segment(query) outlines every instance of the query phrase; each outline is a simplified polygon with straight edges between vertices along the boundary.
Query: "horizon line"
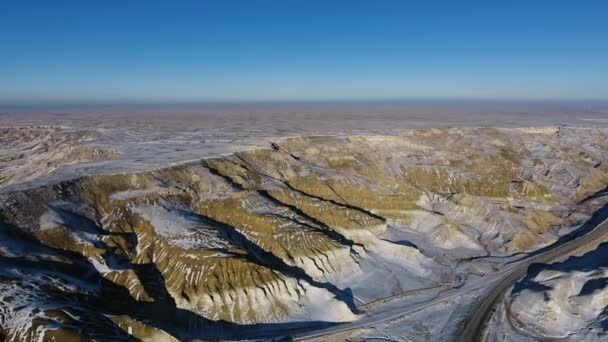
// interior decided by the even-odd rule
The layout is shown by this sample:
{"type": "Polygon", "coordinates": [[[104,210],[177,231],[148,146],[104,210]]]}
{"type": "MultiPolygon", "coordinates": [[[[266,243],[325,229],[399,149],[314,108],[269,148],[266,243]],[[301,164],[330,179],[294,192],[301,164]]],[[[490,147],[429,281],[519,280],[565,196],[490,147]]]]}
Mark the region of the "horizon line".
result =
{"type": "Polygon", "coordinates": [[[220,105],[242,105],[319,104],[387,104],[392,103],[397,104],[401,103],[406,104],[423,103],[427,104],[434,103],[485,103],[490,104],[527,103],[566,104],[571,103],[608,104],[608,98],[502,98],[448,97],[405,97],[403,98],[346,98],[324,99],[204,99],[179,100],[161,99],[156,100],[142,99],[106,99],[76,100],[60,99],[0,100],[0,108],[29,108],[84,107],[125,106],[129,107],[164,106],[197,106],[220,105]]]}

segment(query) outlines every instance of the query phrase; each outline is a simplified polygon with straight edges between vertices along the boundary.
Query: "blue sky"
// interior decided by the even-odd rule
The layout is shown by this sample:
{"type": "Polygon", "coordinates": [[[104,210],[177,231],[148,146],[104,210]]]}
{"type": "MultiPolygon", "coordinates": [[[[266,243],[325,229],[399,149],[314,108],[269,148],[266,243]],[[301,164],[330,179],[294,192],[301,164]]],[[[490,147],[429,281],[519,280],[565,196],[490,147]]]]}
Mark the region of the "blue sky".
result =
{"type": "Polygon", "coordinates": [[[272,0],[214,1],[48,1],[4,0],[0,12],[0,102],[119,102],[372,99],[608,99],[608,1],[356,1],[272,0]]]}

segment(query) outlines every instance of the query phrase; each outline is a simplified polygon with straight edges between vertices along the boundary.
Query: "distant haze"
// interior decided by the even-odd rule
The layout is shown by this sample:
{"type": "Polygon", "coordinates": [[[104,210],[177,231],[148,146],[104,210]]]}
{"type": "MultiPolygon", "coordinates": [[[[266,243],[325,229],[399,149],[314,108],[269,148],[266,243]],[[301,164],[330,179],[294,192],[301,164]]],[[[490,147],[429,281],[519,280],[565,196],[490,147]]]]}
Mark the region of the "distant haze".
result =
{"type": "Polygon", "coordinates": [[[156,123],[161,127],[167,126],[176,129],[208,129],[233,127],[235,132],[284,130],[300,134],[319,132],[364,131],[381,131],[422,127],[469,126],[513,126],[517,127],[540,125],[593,125],[608,123],[608,101],[594,100],[553,100],[549,101],[533,100],[524,101],[488,100],[381,100],[375,101],[268,101],[246,102],[134,103],[41,103],[14,105],[0,105],[0,123],[45,124],[80,124],[97,126],[102,122],[109,127],[120,126],[126,123],[138,126],[156,123]]]}

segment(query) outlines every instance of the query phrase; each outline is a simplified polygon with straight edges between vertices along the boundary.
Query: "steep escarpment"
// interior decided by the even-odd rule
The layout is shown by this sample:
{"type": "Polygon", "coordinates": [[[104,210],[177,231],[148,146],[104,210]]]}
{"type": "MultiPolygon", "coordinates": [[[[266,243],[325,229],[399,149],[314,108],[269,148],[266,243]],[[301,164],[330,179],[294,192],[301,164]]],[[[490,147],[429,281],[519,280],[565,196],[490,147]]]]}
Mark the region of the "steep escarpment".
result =
{"type": "Polygon", "coordinates": [[[100,336],[122,339],[160,336],[180,339],[267,336],[274,332],[312,322],[328,324],[356,320],[364,303],[418,289],[445,286],[457,283],[456,261],[477,256],[505,256],[533,250],[550,243],[584,222],[603,202],[603,191],[608,185],[608,144],[604,130],[550,128],[546,129],[459,129],[410,131],[398,136],[318,137],[291,138],[273,141],[270,147],[148,172],[84,177],[0,195],[0,286],[2,290],[0,324],[6,339],[65,337],[93,338],[100,336]]]}

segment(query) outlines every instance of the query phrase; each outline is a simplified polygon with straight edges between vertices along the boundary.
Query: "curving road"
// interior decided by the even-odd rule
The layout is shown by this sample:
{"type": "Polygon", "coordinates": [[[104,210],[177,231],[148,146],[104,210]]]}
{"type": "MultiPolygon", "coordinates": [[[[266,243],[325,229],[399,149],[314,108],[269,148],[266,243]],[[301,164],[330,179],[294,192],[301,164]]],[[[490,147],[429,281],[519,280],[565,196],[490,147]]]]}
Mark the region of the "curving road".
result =
{"type": "MultiPolygon", "coordinates": [[[[497,302],[511,286],[525,275],[530,265],[534,263],[548,263],[567,256],[585,247],[592,242],[598,242],[603,237],[608,235],[608,207],[606,214],[603,218],[596,218],[600,223],[596,224],[594,228],[571,240],[554,244],[544,248],[514,265],[497,272],[505,275],[495,282],[475,304],[455,337],[455,341],[461,342],[480,341],[486,324],[490,317],[497,302]]],[[[472,284],[467,289],[451,288],[442,291],[435,297],[411,304],[406,307],[399,307],[369,316],[365,316],[355,322],[340,324],[323,329],[301,332],[286,333],[294,341],[300,341],[323,337],[341,332],[369,327],[396,319],[403,316],[450,299],[459,297],[466,293],[488,287],[482,281],[478,285],[472,284]]]]}
{"type": "Polygon", "coordinates": [[[597,242],[601,238],[608,234],[608,219],[606,219],[589,232],[577,238],[563,243],[541,253],[535,255],[525,260],[497,282],[497,283],[490,287],[474,306],[472,311],[465,320],[454,341],[460,342],[481,341],[486,323],[490,318],[496,303],[503,296],[506,291],[525,275],[529,266],[534,263],[548,263],[567,256],[593,242],[597,242]]]}
{"type": "MultiPolygon", "coordinates": [[[[487,290],[474,305],[469,314],[464,321],[455,337],[455,341],[462,342],[481,341],[486,323],[490,318],[496,303],[503,296],[506,291],[525,275],[530,265],[534,263],[549,263],[568,256],[573,253],[581,250],[594,242],[600,243],[603,237],[608,236],[608,207],[604,207],[599,215],[588,222],[591,227],[570,240],[562,241],[546,247],[517,262],[517,264],[506,267],[495,275],[503,275],[488,288],[486,281],[480,278],[478,282],[470,283],[465,288],[457,287],[445,289],[431,298],[407,305],[407,307],[397,307],[370,315],[366,315],[357,321],[340,324],[316,330],[300,331],[286,331],[284,336],[288,336],[294,341],[302,341],[317,338],[321,338],[341,332],[369,327],[390,321],[448,300],[462,296],[463,294],[487,288],[487,290]]],[[[281,331],[276,331],[277,335],[281,335],[281,331]]]]}

